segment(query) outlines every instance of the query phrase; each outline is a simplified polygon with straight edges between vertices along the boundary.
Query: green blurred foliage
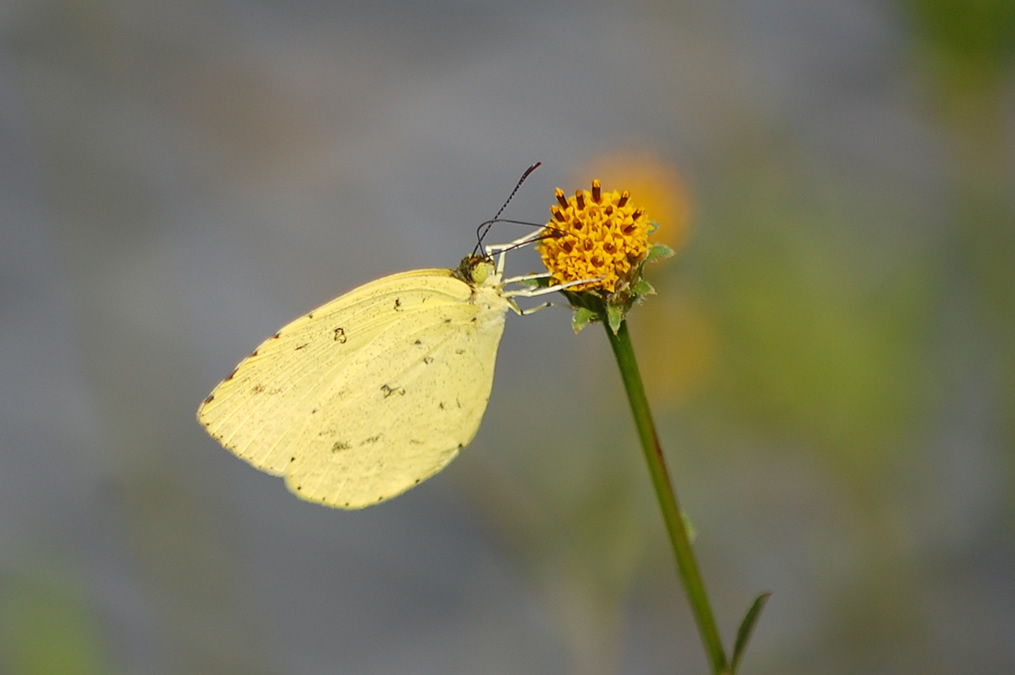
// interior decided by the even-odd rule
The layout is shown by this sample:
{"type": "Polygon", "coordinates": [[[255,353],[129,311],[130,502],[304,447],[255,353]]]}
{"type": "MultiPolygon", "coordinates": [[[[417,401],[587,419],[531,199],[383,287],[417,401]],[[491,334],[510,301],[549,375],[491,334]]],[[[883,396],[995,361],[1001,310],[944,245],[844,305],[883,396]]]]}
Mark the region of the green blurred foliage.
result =
{"type": "Polygon", "coordinates": [[[888,453],[910,424],[919,405],[930,287],[923,261],[900,261],[900,268],[872,280],[875,273],[865,261],[863,233],[842,220],[842,214],[803,212],[784,203],[735,200],[741,209],[750,204],[750,212],[723,212],[722,221],[729,232],[708,256],[708,290],[722,346],[712,392],[723,414],[747,417],[758,430],[780,434],[856,460],[868,460],[888,453]]]}
{"type": "Polygon", "coordinates": [[[920,56],[949,84],[963,88],[967,86],[991,86],[1009,75],[1015,52],[1015,4],[1008,0],[900,0],[901,7],[912,22],[913,36],[921,52],[920,56]]]}
{"type": "Polygon", "coordinates": [[[69,578],[25,572],[17,575],[5,576],[0,598],[0,667],[11,675],[99,675],[113,672],[105,658],[100,629],[81,588],[69,578]]]}

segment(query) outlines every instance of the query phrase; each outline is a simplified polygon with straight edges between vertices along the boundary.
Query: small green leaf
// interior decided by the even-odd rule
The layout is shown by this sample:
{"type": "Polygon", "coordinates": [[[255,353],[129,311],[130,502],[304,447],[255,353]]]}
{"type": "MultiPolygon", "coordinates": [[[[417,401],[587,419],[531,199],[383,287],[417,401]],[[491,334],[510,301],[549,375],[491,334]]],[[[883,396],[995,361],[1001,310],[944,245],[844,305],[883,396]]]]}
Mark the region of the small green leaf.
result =
{"type": "Polygon", "coordinates": [[[757,621],[766,603],[771,596],[771,592],[765,592],[757,597],[745,616],[738,630],[731,661],[731,668],[734,674],[737,670],[738,666],[751,636],[757,621]]]}
{"type": "Polygon", "coordinates": [[[662,244],[654,244],[649,250],[644,261],[646,263],[665,258],[671,257],[675,254],[672,248],[662,244]]]}
{"type": "Polygon", "coordinates": [[[638,296],[655,295],[656,291],[652,285],[644,279],[639,279],[635,284],[632,290],[634,294],[638,296]]]}
{"type": "Polygon", "coordinates": [[[624,315],[623,308],[615,305],[608,305],[607,310],[607,317],[609,326],[612,332],[616,335],[620,329],[620,327],[624,320],[624,315]]]}
{"type": "Polygon", "coordinates": [[[597,318],[596,313],[589,309],[584,307],[578,307],[573,314],[572,325],[575,333],[578,333],[593,320],[597,318]]]}

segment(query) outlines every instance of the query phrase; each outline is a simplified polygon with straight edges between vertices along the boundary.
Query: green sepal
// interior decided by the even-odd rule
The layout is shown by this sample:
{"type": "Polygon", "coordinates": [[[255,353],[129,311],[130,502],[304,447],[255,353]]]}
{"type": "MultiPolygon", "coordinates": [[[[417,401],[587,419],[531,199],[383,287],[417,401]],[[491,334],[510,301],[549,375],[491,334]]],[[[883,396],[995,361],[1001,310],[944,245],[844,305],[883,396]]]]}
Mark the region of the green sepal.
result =
{"type": "Polygon", "coordinates": [[[597,314],[591,309],[584,307],[577,307],[572,318],[572,326],[576,335],[590,323],[598,318],[597,314]]]}
{"type": "Polygon", "coordinates": [[[625,317],[625,312],[624,307],[610,304],[611,305],[607,305],[607,320],[610,328],[614,335],[618,333],[625,317]]]}
{"type": "Polygon", "coordinates": [[[771,595],[771,592],[764,592],[756,598],[746,614],[738,630],[730,665],[732,672],[736,673],[740,661],[744,653],[753,631],[763,609],[771,595]]]}

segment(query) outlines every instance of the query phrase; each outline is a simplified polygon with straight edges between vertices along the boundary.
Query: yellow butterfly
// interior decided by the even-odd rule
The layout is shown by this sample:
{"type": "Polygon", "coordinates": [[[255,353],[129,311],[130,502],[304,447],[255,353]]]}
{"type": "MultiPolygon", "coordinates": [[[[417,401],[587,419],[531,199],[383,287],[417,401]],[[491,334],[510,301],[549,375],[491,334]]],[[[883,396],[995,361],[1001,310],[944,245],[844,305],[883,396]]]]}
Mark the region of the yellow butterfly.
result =
{"type": "Polygon", "coordinates": [[[382,502],[404,492],[442,470],[476,434],[490,396],[497,352],[508,310],[523,314],[512,297],[537,295],[560,290],[562,286],[506,290],[504,286],[543,275],[503,279],[505,251],[540,239],[538,233],[463,259],[457,269],[423,269],[388,276],[359,287],[289,323],[250,354],[199,406],[197,418],[211,436],[244,460],[267,473],[284,476],[289,489],[301,498],[338,508],[355,509],[382,502]],[[496,265],[491,254],[500,251],[496,265]]]}

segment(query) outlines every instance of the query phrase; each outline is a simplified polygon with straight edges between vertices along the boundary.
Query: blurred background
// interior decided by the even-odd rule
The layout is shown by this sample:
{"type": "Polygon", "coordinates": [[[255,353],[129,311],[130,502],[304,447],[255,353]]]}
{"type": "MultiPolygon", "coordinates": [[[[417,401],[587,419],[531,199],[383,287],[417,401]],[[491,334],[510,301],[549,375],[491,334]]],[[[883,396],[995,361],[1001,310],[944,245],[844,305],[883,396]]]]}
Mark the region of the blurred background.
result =
{"type": "MultiPolygon", "coordinates": [[[[473,247],[475,226],[495,213],[526,166],[542,160],[506,215],[543,222],[558,185],[569,193],[600,177],[606,189],[629,189],[679,254],[648,272],[659,293],[633,312],[632,328],[677,490],[697,533],[696,549],[726,644],[756,594],[773,591],[747,654],[742,673],[1015,673],[1015,4],[1008,0],[528,2],[205,2],[6,0],[0,9],[0,666],[4,673],[704,673],[707,665],[668,548],[617,371],[599,325],[574,336],[566,308],[509,318],[490,407],[476,441],[444,473],[391,503],[351,514],[305,503],[207,438],[195,420],[196,406],[244,355],[288,320],[368,280],[411,268],[452,267],[473,247]]],[[[511,255],[509,272],[536,270],[534,253],[511,255]]],[[[521,234],[506,224],[493,233],[502,242],[521,234]]]]}

